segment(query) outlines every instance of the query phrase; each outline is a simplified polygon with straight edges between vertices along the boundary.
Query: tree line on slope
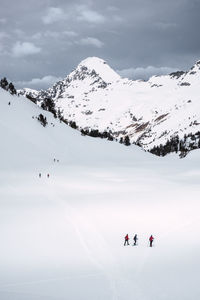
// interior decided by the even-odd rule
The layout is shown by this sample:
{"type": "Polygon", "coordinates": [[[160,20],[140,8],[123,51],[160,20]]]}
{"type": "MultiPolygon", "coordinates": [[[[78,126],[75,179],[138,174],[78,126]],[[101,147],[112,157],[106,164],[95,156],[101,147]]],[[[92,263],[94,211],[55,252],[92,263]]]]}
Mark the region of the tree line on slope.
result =
{"type": "MultiPolygon", "coordinates": [[[[184,136],[181,140],[178,135],[173,136],[168,140],[167,140],[166,144],[160,144],[159,146],[155,146],[148,151],[151,153],[158,156],[164,156],[170,153],[180,153],[181,158],[185,157],[189,152],[189,151],[194,150],[200,148],[200,133],[199,131],[194,134],[190,133],[184,136]]],[[[56,110],[54,101],[50,98],[45,98],[41,104],[41,108],[50,112],[53,113],[54,117],[58,117],[62,121],[74,129],[78,129],[84,137],[85,135],[97,138],[101,138],[106,139],[110,141],[118,141],[122,144],[129,146],[131,145],[129,136],[120,137],[119,140],[115,138],[111,131],[105,131],[101,132],[97,129],[85,129],[81,128],[77,125],[75,121],[69,120],[71,121],[65,120],[61,112],[58,108],[57,112],[56,110]]],[[[44,127],[48,122],[43,121],[40,117],[40,121],[44,127]]],[[[141,147],[141,145],[136,142],[135,144],[141,147]]]]}
{"type": "MultiPolygon", "coordinates": [[[[165,145],[161,144],[159,146],[155,146],[148,151],[151,153],[158,156],[164,156],[168,154],[173,152],[180,153],[180,157],[185,157],[189,151],[200,148],[200,132],[195,133],[197,134],[192,134],[184,135],[184,139],[180,139],[178,135],[171,137],[169,141],[168,139],[165,145]]],[[[50,98],[44,98],[41,104],[41,108],[50,112],[53,113],[54,117],[58,119],[74,129],[78,129],[81,133],[81,134],[85,136],[89,136],[97,138],[102,138],[111,141],[115,140],[127,146],[131,145],[129,136],[120,137],[119,140],[115,138],[111,131],[105,131],[101,132],[97,129],[84,129],[79,127],[76,122],[71,120],[69,121],[64,118],[60,110],[56,110],[54,101],[50,98]]],[[[47,122],[45,122],[40,116],[39,120],[43,126],[46,126],[47,122]]],[[[141,146],[138,142],[136,145],[141,146]]]]}
{"type": "MultiPolygon", "coordinates": [[[[59,119],[61,121],[68,125],[72,128],[74,129],[78,129],[81,133],[81,134],[85,136],[85,135],[97,138],[97,137],[100,138],[106,139],[110,141],[116,140],[113,136],[111,132],[112,131],[105,131],[101,132],[97,129],[82,129],[77,126],[76,122],[71,120],[69,121],[63,118],[61,111],[59,109],[56,111],[55,105],[54,101],[50,98],[48,98],[48,97],[43,99],[41,104],[41,108],[52,113],[53,113],[54,117],[59,119]]],[[[129,146],[130,144],[130,140],[129,136],[128,136],[123,137],[125,138],[121,137],[119,142],[124,145],[129,146]]],[[[38,119],[44,127],[48,124],[47,123],[42,114],[41,113],[38,119]]],[[[33,99],[35,98],[31,97],[31,100],[28,96],[27,98],[34,102],[33,99]]]]}
{"type": "MultiPolygon", "coordinates": [[[[90,136],[95,138],[99,138],[106,139],[110,141],[118,141],[114,136],[113,136],[111,131],[105,131],[101,132],[97,129],[80,129],[77,125],[75,121],[67,121],[62,119],[66,124],[75,129],[81,130],[80,131],[83,136],[90,136]]],[[[122,137],[120,138],[119,142],[127,146],[131,145],[129,136],[125,136],[124,138],[122,137]]]]}
{"type": "Polygon", "coordinates": [[[187,134],[184,135],[183,139],[180,139],[178,135],[173,136],[170,140],[167,140],[166,144],[160,144],[159,146],[155,146],[151,149],[148,151],[158,156],[164,156],[170,153],[174,153],[172,152],[178,153],[179,151],[181,158],[186,156],[187,155],[189,151],[193,150],[198,149],[200,148],[200,131],[199,131],[194,134],[191,133],[187,134]]]}

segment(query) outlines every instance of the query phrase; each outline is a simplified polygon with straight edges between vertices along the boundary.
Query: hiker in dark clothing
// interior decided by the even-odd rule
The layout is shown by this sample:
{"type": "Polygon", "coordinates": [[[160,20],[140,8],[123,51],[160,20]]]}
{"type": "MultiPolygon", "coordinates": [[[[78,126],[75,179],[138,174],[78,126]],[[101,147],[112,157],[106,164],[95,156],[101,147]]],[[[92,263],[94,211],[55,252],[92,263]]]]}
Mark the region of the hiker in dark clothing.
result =
{"type": "Polygon", "coordinates": [[[137,243],[137,239],[138,240],[137,234],[135,234],[133,239],[134,241],[134,245],[133,243],[134,247],[137,243]]]}
{"type": "Polygon", "coordinates": [[[41,178],[41,173],[39,173],[39,178],[41,178]]]}
{"type": "Polygon", "coordinates": [[[149,239],[150,245],[151,248],[152,246],[152,244],[154,240],[154,237],[151,235],[149,239]]]}
{"type": "Polygon", "coordinates": [[[125,237],[124,247],[126,244],[129,245],[129,238],[128,233],[125,237]]]}
{"type": "Polygon", "coordinates": [[[49,178],[49,174],[47,174],[48,179],[49,178]]]}

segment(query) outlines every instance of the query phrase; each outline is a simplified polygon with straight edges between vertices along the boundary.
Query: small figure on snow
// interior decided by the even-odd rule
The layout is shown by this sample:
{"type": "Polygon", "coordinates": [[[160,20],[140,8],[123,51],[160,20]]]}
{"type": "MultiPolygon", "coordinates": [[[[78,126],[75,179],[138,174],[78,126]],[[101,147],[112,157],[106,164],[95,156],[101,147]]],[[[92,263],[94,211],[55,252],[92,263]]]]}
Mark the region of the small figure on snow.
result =
{"type": "Polygon", "coordinates": [[[149,239],[150,245],[151,248],[152,246],[152,244],[154,240],[154,237],[151,235],[149,239]]]}
{"type": "Polygon", "coordinates": [[[39,178],[41,178],[41,173],[39,173],[39,178]]]}
{"type": "Polygon", "coordinates": [[[126,244],[129,245],[129,238],[128,233],[125,237],[124,247],[126,244]]]}
{"type": "Polygon", "coordinates": [[[133,239],[134,243],[133,245],[136,246],[137,245],[137,241],[138,239],[137,234],[135,234],[133,239]]]}
{"type": "Polygon", "coordinates": [[[47,174],[48,179],[49,178],[49,174],[47,174]]]}

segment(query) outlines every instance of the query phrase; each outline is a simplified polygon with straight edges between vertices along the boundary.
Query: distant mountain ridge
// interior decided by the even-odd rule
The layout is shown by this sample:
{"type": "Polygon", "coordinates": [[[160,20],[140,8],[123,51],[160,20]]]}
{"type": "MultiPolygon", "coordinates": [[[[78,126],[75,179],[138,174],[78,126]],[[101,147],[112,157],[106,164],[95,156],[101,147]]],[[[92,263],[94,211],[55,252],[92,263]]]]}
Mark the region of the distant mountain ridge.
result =
{"type": "Polygon", "coordinates": [[[187,72],[178,71],[168,75],[151,77],[148,81],[136,80],[135,81],[120,77],[104,60],[96,57],[92,57],[84,60],[64,79],[56,83],[50,88],[44,91],[39,91],[28,89],[19,90],[18,93],[27,97],[40,106],[45,107],[44,102],[46,98],[53,102],[54,110],[54,114],[67,123],[72,124],[84,134],[89,134],[94,131],[97,133],[93,136],[107,137],[106,134],[110,137],[126,144],[137,144],[145,150],[161,156],[171,152],[177,152],[182,156],[186,155],[189,151],[200,147],[200,60],[187,72]]]}

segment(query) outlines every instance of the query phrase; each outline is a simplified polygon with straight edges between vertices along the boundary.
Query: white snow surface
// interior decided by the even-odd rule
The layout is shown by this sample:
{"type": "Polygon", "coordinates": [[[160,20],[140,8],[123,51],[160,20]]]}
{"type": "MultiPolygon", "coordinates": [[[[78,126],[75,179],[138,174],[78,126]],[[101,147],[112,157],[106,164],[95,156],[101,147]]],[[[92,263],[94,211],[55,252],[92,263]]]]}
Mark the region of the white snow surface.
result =
{"type": "Polygon", "coordinates": [[[0,300],[57,300],[61,299],[80,300],[125,300],[129,299],[142,300],[184,300],[199,299],[200,295],[199,283],[200,269],[200,221],[199,217],[200,171],[199,165],[200,151],[192,151],[183,161],[172,155],[160,159],[134,146],[128,147],[113,142],[81,136],[79,132],[68,127],[23,97],[14,97],[0,89],[0,107],[1,111],[0,124],[1,145],[0,150],[0,246],[0,300]],[[36,118],[41,113],[47,117],[48,125],[44,128],[36,118]],[[155,238],[154,248],[148,247],[148,238],[152,233],[155,238]],[[130,246],[123,247],[124,237],[128,232],[130,236],[130,246]],[[136,232],[139,238],[138,246],[134,247],[132,238],[136,232]],[[60,162],[54,162],[55,157],[60,162]],[[51,178],[46,178],[49,172],[51,178]],[[42,177],[37,176],[41,171],[42,177]]]}

